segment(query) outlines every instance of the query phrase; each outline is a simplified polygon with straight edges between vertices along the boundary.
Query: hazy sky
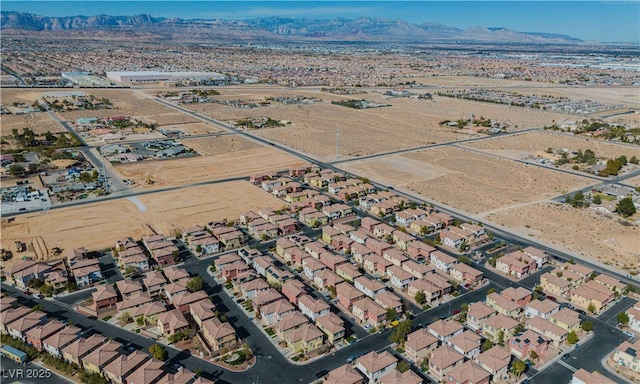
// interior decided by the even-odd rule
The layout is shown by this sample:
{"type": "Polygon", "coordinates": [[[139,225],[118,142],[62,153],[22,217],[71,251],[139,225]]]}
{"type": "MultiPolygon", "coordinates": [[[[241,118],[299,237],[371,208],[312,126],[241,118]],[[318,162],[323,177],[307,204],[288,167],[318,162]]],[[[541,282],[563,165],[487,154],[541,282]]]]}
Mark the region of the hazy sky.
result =
{"type": "Polygon", "coordinates": [[[2,0],[0,7],[4,11],[18,11],[50,16],[100,15],[126,15],[148,13],[155,17],[246,19],[271,16],[326,19],[339,17],[351,19],[362,17],[380,17],[392,19],[399,19],[418,24],[426,22],[433,22],[464,29],[477,26],[502,27],[524,32],[543,32],[564,34],[586,40],[625,42],[640,42],[640,0],[612,1],[321,1],[180,1],[20,1],[2,0]]]}

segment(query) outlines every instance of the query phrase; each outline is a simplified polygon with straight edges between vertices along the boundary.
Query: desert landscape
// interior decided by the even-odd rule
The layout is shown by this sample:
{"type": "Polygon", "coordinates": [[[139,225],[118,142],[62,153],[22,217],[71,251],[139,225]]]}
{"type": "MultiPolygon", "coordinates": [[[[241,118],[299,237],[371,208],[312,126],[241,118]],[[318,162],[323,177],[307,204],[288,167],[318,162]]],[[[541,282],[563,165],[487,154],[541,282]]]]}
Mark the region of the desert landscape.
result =
{"type": "Polygon", "coordinates": [[[97,250],[112,247],[116,240],[129,236],[136,239],[153,234],[151,228],[157,232],[172,235],[186,227],[197,224],[204,225],[210,221],[236,220],[241,213],[250,210],[268,207],[275,209],[283,208],[281,201],[247,182],[237,181],[158,193],[137,197],[138,201],[123,198],[107,202],[98,202],[76,207],[70,207],[39,213],[18,216],[11,222],[3,220],[2,232],[3,245],[14,251],[14,258],[3,264],[5,267],[25,256],[32,256],[40,260],[46,260],[53,256],[51,251],[55,246],[66,250],[82,247],[92,250],[97,250]],[[28,251],[23,253],[15,253],[14,241],[24,241],[28,246],[28,251]]]}

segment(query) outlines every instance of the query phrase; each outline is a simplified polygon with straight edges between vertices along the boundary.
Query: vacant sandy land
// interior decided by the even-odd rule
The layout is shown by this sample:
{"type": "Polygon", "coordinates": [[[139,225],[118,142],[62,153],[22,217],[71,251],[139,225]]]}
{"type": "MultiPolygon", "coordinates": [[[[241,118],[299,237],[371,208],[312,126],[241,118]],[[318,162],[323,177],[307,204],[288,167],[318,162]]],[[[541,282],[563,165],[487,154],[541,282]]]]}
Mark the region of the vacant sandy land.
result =
{"type": "Polygon", "coordinates": [[[620,224],[616,215],[608,218],[590,209],[576,209],[566,205],[543,203],[507,210],[487,216],[487,220],[504,226],[525,236],[530,235],[551,246],[566,250],[572,253],[595,259],[603,263],[623,269],[639,271],[640,267],[640,231],[637,225],[629,226],[624,226],[620,224]]]}
{"type": "MultiPolygon", "coordinates": [[[[455,87],[459,86],[488,87],[531,87],[533,83],[519,80],[495,79],[478,77],[462,76],[434,76],[436,77],[414,78],[398,78],[398,80],[415,81],[418,83],[427,85],[448,87],[451,86],[455,87]]],[[[555,88],[560,87],[556,84],[539,82],[536,82],[535,85],[541,87],[551,87],[555,88]]]]}
{"type": "Polygon", "coordinates": [[[257,143],[235,135],[223,135],[225,136],[203,138],[185,139],[179,140],[185,145],[193,149],[202,156],[213,156],[221,154],[231,153],[264,147],[257,143]]]}
{"type": "MultiPolygon", "coordinates": [[[[85,117],[103,117],[118,116],[137,117],[154,116],[172,114],[176,114],[176,110],[172,109],[152,100],[131,98],[127,99],[123,98],[114,98],[110,100],[114,107],[113,109],[84,110],[78,111],[67,111],[59,113],[62,118],[68,120],[74,120],[85,117]]],[[[189,121],[194,121],[192,117],[189,121]]]]}
{"type": "MultiPolygon", "coordinates": [[[[48,211],[44,214],[30,214],[16,217],[14,222],[2,224],[3,242],[12,243],[17,240],[29,243],[36,240],[50,250],[56,246],[66,250],[85,246],[88,250],[96,250],[114,246],[116,240],[129,236],[138,239],[152,233],[147,224],[155,230],[170,235],[176,234],[174,230],[197,224],[203,224],[224,219],[236,220],[241,212],[267,207],[278,209],[283,205],[281,201],[247,182],[230,182],[225,183],[142,196],[138,198],[147,210],[142,212],[128,199],[122,199],[48,211]]],[[[33,251],[18,255],[33,255],[33,251]]],[[[20,258],[14,256],[13,261],[20,258]]]]}
{"type": "MultiPolygon", "coordinates": [[[[135,115],[136,118],[147,123],[152,123],[156,124],[161,128],[166,125],[179,124],[199,123],[200,120],[189,115],[171,110],[167,110],[173,113],[167,113],[151,115],[135,115]]],[[[160,105],[156,102],[153,103],[160,105]]]]}
{"type": "Polygon", "coordinates": [[[133,179],[141,188],[151,188],[186,185],[199,182],[251,175],[270,171],[286,169],[304,164],[301,160],[274,149],[257,145],[246,139],[235,136],[222,136],[217,138],[197,139],[183,139],[184,144],[193,148],[198,152],[202,151],[206,155],[185,158],[157,161],[146,161],[135,163],[115,165],[115,168],[126,178],[133,179]],[[148,179],[154,180],[152,185],[147,184],[148,179]]]}
{"type": "Polygon", "coordinates": [[[2,123],[0,127],[2,136],[8,135],[12,135],[12,130],[17,128],[20,134],[23,128],[29,128],[37,135],[46,133],[48,130],[52,133],[59,132],[65,132],[64,128],[50,117],[47,113],[37,112],[21,115],[2,115],[1,120],[2,123]]]}
{"type": "Polygon", "coordinates": [[[345,164],[346,168],[375,180],[399,186],[418,193],[428,198],[459,209],[476,214],[513,205],[544,200],[590,184],[590,179],[557,173],[552,171],[466,151],[456,148],[437,148],[386,158],[345,164]]]}
{"type": "Polygon", "coordinates": [[[487,151],[505,156],[519,159],[526,156],[517,157],[517,151],[527,152],[525,154],[534,154],[537,152],[543,152],[550,147],[555,150],[565,148],[572,151],[580,149],[584,150],[589,149],[593,150],[597,156],[607,158],[616,158],[624,154],[628,158],[635,155],[640,158],[640,148],[631,146],[615,144],[600,140],[589,139],[568,134],[561,134],[548,131],[534,131],[520,134],[491,138],[484,140],[461,144],[464,146],[487,151]]]}
{"type": "Polygon", "coordinates": [[[9,88],[2,88],[0,91],[0,96],[4,105],[11,105],[15,102],[22,102],[26,103],[30,105],[35,101],[42,98],[42,92],[53,91],[50,89],[31,89],[9,88]]]}
{"type": "Polygon", "coordinates": [[[179,130],[187,134],[196,135],[200,134],[217,133],[223,132],[225,131],[215,126],[205,123],[199,122],[197,123],[175,124],[163,125],[158,127],[158,129],[171,130],[179,130]]]}
{"type": "Polygon", "coordinates": [[[624,181],[624,183],[630,185],[638,187],[640,187],[640,176],[636,176],[636,177],[631,178],[624,181]]]}

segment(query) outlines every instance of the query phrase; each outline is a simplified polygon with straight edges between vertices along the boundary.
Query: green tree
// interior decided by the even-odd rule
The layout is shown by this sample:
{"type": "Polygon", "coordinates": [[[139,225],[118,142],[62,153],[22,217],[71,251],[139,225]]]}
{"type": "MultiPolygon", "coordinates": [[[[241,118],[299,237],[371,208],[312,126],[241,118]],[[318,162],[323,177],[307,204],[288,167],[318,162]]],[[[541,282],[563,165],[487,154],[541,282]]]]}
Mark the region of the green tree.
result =
{"type": "Polygon", "coordinates": [[[397,315],[397,313],[395,309],[393,308],[387,308],[386,313],[386,319],[387,321],[391,321],[395,319],[397,315]]]}
{"type": "Polygon", "coordinates": [[[515,360],[517,361],[513,362],[511,370],[513,374],[517,377],[519,377],[526,369],[526,365],[523,361],[519,360],[515,360]]]}
{"type": "Polygon", "coordinates": [[[410,366],[408,362],[404,360],[399,361],[396,368],[399,372],[403,373],[409,370],[410,368],[410,366]]]}
{"type": "Polygon", "coordinates": [[[130,312],[126,311],[121,314],[119,318],[120,318],[120,320],[126,323],[129,323],[133,321],[133,318],[130,312]]]}
{"type": "Polygon", "coordinates": [[[163,361],[168,357],[168,354],[166,350],[162,345],[158,344],[153,344],[149,349],[149,351],[153,358],[163,361]]]}
{"type": "Polygon", "coordinates": [[[411,329],[411,320],[405,320],[400,323],[395,329],[393,333],[389,337],[389,341],[396,343],[404,343],[407,336],[411,329]]]}
{"type": "Polygon", "coordinates": [[[497,291],[496,290],[496,289],[492,287],[493,288],[490,288],[487,292],[487,296],[497,291]]]}
{"type": "Polygon", "coordinates": [[[567,342],[569,345],[573,345],[578,341],[578,337],[575,331],[572,330],[568,335],[567,338],[567,342]]]}
{"type": "Polygon", "coordinates": [[[426,297],[423,291],[418,291],[415,296],[415,299],[418,304],[422,305],[426,303],[426,297]]]}
{"type": "Polygon", "coordinates": [[[595,204],[600,204],[602,203],[602,199],[600,195],[594,195],[592,199],[592,203],[595,204]]]}
{"type": "Polygon", "coordinates": [[[588,307],[589,308],[587,308],[590,313],[595,313],[596,311],[596,306],[592,303],[590,303],[588,307]]]}
{"type": "Polygon", "coordinates": [[[496,336],[497,342],[498,344],[502,345],[504,341],[504,332],[503,330],[499,330],[496,336]]]}
{"type": "Polygon", "coordinates": [[[21,176],[25,174],[26,170],[22,165],[18,164],[12,164],[9,168],[9,172],[12,176],[16,177],[17,176],[21,176]]]}
{"type": "Polygon", "coordinates": [[[618,322],[624,325],[625,325],[629,323],[629,317],[627,313],[626,312],[622,312],[618,314],[617,318],[618,322]]]}
{"type": "Polygon", "coordinates": [[[625,197],[619,201],[616,207],[616,212],[618,212],[621,216],[626,217],[633,216],[636,212],[636,208],[631,197],[625,197]]]}
{"type": "Polygon", "coordinates": [[[592,321],[588,320],[586,321],[585,321],[581,324],[581,328],[585,331],[588,331],[586,332],[593,330],[593,325],[592,321]]]}
{"type": "Polygon", "coordinates": [[[203,279],[199,276],[196,276],[188,281],[187,284],[187,288],[191,291],[193,292],[201,290],[203,287],[204,283],[203,279]]]}
{"type": "Polygon", "coordinates": [[[530,359],[530,360],[534,361],[538,359],[539,358],[538,354],[534,351],[530,351],[529,355],[530,359]]]}
{"type": "Polygon", "coordinates": [[[336,288],[333,286],[328,286],[327,289],[329,292],[332,298],[335,298],[337,294],[336,288]]]}
{"type": "Polygon", "coordinates": [[[483,352],[488,350],[492,348],[494,345],[492,341],[488,339],[486,340],[485,340],[481,347],[483,352]]]}

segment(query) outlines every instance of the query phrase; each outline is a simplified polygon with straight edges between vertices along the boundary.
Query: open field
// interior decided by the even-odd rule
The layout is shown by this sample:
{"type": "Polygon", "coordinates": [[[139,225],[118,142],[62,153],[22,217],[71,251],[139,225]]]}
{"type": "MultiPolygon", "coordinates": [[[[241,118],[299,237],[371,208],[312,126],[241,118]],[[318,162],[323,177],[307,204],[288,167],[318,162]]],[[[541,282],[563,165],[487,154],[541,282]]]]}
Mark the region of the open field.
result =
{"type": "MultiPolygon", "coordinates": [[[[242,212],[267,207],[279,209],[283,202],[247,182],[239,181],[160,193],[138,197],[146,209],[142,213],[131,200],[124,199],[53,210],[43,214],[39,213],[18,216],[12,223],[3,222],[3,243],[10,244],[18,240],[31,244],[34,249],[39,249],[38,255],[41,260],[47,258],[44,248],[49,251],[56,246],[65,249],[72,249],[83,246],[90,250],[97,250],[113,246],[116,240],[129,236],[138,239],[152,233],[148,226],[159,232],[172,236],[178,229],[197,224],[203,224],[224,219],[236,220],[242,212]]],[[[14,254],[14,258],[8,263],[3,263],[3,268],[25,255],[35,256],[36,251],[14,254]]]]}
{"type": "Polygon", "coordinates": [[[583,150],[589,149],[593,150],[597,157],[612,158],[616,158],[624,155],[628,157],[640,155],[640,148],[631,146],[614,144],[604,141],[579,137],[569,134],[563,134],[546,131],[537,131],[533,132],[526,132],[521,134],[491,138],[461,145],[512,158],[520,159],[536,153],[544,152],[547,148],[551,148],[557,151],[563,147],[572,151],[580,149],[583,150]],[[519,151],[522,155],[518,156],[519,151]]]}
{"type": "Polygon", "coordinates": [[[428,198],[474,214],[500,209],[518,204],[542,201],[572,190],[584,187],[592,183],[589,179],[555,172],[510,161],[470,152],[457,148],[438,148],[361,162],[353,162],[345,165],[347,170],[368,177],[373,180],[395,185],[420,194],[428,198]]]}
{"type": "Polygon", "coordinates": [[[43,134],[48,131],[52,133],[61,132],[65,132],[64,128],[50,117],[47,112],[37,112],[21,115],[2,115],[1,136],[12,135],[12,129],[18,129],[19,133],[22,133],[22,128],[29,128],[37,135],[43,134]]]}
{"type": "Polygon", "coordinates": [[[139,188],[153,188],[171,186],[180,186],[205,181],[256,174],[262,172],[285,169],[302,165],[303,162],[282,152],[254,144],[246,139],[234,136],[223,136],[216,138],[182,140],[185,145],[193,148],[198,152],[202,151],[205,155],[186,158],[115,165],[115,169],[121,173],[123,177],[134,180],[139,188]],[[153,184],[146,183],[148,179],[153,180],[153,184]]]}
{"type": "Polygon", "coordinates": [[[589,100],[606,104],[622,104],[628,107],[632,107],[636,108],[640,107],[640,103],[638,99],[638,89],[631,87],[569,87],[555,86],[542,89],[538,88],[521,88],[513,89],[513,92],[524,94],[541,94],[560,97],[567,97],[573,100],[589,100]]]}
{"type": "MultiPolygon", "coordinates": [[[[497,79],[481,77],[461,76],[433,76],[435,77],[414,78],[416,77],[404,78],[398,78],[399,81],[414,81],[421,84],[444,87],[450,86],[457,87],[532,87],[532,83],[525,81],[506,79],[497,79]]],[[[542,88],[551,87],[555,88],[562,87],[557,84],[538,82],[534,84],[542,88]]]]}
{"type": "MultiPolygon", "coordinates": [[[[613,215],[609,218],[590,209],[576,209],[566,205],[546,203],[524,206],[502,211],[486,217],[487,221],[496,223],[524,236],[531,236],[553,247],[597,260],[601,262],[624,270],[640,272],[640,241],[638,225],[626,226],[621,225],[617,216],[613,215]]],[[[637,213],[636,218],[640,217],[637,213]]]]}
{"type": "Polygon", "coordinates": [[[633,186],[640,187],[640,176],[636,176],[636,177],[631,178],[624,181],[625,184],[628,184],[633,186]]]}
{"type": "Polygon", "coordinates": [[[196,123],[175,123],[166,125],[162,125],[158,127],[158,129],[171,130],[180,130],[186,134],[193,135],[215,133],[220,133],[225,131],[207,123],[198,122],[196,123]]]}

